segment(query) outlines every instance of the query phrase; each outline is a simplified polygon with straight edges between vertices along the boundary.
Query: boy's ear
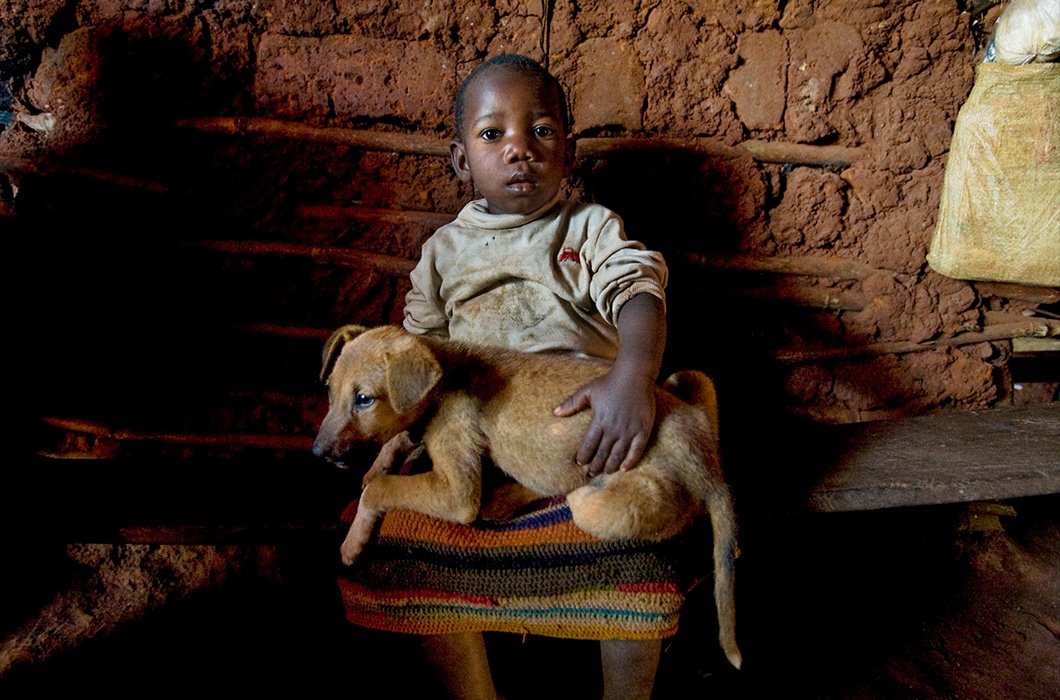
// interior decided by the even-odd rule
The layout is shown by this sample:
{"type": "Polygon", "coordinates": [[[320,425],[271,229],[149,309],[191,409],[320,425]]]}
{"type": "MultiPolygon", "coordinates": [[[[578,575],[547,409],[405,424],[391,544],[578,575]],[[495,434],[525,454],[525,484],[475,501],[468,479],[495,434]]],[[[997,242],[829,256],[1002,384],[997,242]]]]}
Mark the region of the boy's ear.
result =
{"type": "Polygon", "coordinates": [[[564,177],[569,176],[574,167],[576,154],[575,150],[576,146],[575,138],[569,135],[566,138],[564,160],[563,173],[564,177]]]}
{"type": "Polygon", "coordinates": [[[450,146],[451,164],[456,174],[461,181],[466,183],[471,181],[471,173],[463,144],[459,141],[455,140],[450,142],[450,146]]]}

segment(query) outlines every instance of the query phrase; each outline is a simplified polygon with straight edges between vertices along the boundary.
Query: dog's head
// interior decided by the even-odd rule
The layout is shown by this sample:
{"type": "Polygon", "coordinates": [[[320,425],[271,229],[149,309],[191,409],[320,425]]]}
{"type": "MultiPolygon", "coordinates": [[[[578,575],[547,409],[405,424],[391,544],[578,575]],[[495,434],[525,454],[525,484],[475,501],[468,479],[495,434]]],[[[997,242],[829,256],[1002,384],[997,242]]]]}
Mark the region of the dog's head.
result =
{"type": "Polygon", "coordinates": [[[395,326],[388,326],[371,329],[352,325],[338,328],[325,343],[321,376],[329,386],[329,409],[318,432],[313,448],[314,454],[339,464],[351,449],[370,443],[382,444],[411,426],[423,415],[430,403],[430,393],[442,377],[442,370],[430,348],[420,339],[395,326]]]}

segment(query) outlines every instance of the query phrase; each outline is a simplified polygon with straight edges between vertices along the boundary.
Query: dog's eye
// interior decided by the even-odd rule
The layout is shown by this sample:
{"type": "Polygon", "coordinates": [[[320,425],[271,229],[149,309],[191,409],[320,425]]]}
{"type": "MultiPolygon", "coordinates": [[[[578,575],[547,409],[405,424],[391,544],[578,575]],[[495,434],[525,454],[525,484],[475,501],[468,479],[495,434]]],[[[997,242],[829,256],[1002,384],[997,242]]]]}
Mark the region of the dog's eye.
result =
{"type": "Polygon", "coordinates": [[[375,397],[366,395],[359,392],[355,397],[354,402],[355,407],[363,409],[369,407],[375,403],[375,397]]]}

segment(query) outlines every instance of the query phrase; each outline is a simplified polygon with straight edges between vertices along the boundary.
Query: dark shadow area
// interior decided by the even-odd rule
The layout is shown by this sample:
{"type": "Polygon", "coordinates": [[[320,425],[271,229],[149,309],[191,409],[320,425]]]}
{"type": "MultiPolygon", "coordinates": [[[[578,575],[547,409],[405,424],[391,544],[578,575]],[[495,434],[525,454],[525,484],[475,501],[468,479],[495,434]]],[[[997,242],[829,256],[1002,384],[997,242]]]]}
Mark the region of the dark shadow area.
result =
{"type": "MultiPolygon", "coordinates": [[[[872,677],[887,688],[886,665],[915,652],[925,630],[960,612],[952,604],[968,594],[972,574],[973,554],[986,545],[985,535],[958,531],[960,507],[933,507],[857,513],[750,519],[744,521],[738,573],[738,629],[746,667],[738,672],[728,667],[718,648],[709,579],[690,593],[677,636],[665,642],[656,698],[665,699],[705,695],[744,698],[873,698],[872,677]]],[[[333,545],[320,542],[286,550],[284,583],[246,582],[239,589],[199,594],[101,639],[91,640],[44,665],[0,679],[4,692],[74,689],[88,683],[121,681],[128,690],[166,677],[166,688],[188,693],[208,682],[214,688],[265,691],[281,688],[313,693],[338,686],[399,697],[437,697],[416,638],[354,628],[345,622],[334,581],[333,545]]],[[[594,696],[599,682],[597,643],[490,634],[488,644],[499,686],[513,699],[547,696],[574,699],[594,696]]],[[[1012,501],[1018,515],[1005,523],[1013,544],[1038,557],[1055,558],[1056,496],[1012,501]]],[[[38,581],[59,582],[70,574],[38,570],[38,581]]],[[[923,697],[899,692],[890,697],[923,697]]]]}

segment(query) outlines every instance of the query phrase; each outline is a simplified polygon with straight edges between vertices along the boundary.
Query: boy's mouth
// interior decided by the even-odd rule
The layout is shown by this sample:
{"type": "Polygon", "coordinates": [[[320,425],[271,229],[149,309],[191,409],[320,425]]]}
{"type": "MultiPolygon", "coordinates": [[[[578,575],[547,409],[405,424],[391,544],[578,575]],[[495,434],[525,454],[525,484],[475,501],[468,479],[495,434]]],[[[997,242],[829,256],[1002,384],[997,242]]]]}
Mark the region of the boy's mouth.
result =
{"type": "Polygon", "coordinates": [[[536,187],[536,180],[530,175],[526,173],[517,173],[507,181],[507,187],[518,192],[526,192],[530,191],[536,187]]]}

